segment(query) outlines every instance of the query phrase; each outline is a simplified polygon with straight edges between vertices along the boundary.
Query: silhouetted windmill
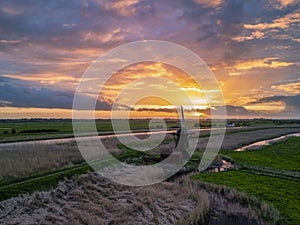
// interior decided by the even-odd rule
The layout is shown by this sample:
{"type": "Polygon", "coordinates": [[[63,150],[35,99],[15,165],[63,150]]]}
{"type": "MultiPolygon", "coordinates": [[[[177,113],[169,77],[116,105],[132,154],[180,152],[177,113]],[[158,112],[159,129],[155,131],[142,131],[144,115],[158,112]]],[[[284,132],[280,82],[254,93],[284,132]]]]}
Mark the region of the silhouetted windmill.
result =
{"type": "Polygon", "coordinates": [[[172,150],[174,149],[164,149],[160,154],[160,159],[163,160],[167,158],[173,153],[173,154],[176,159],[172,160],[172,161],[176,161],[181,162],[187,157],[189,157],[188,150],[188,134],[185,123],[185,119],[183,106],[180,106],[180,115],[181,113],[180,128],[175,132],[171,134],[174,136],[175,142],[175,151],[172,150]]]}

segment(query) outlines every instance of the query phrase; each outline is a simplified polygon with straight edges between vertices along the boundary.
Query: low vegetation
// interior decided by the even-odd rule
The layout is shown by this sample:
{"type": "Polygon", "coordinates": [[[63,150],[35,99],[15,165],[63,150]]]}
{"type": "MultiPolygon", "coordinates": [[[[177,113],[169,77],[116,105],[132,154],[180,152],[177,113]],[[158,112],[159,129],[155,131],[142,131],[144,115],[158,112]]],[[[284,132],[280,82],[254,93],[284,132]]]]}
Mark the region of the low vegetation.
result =
{"type": "MultiPolygon", "coordinates": [[[[31,140],[64,137],[73,137],[73,132],[72,121],[68,119],[21,119],[19,120],[0,120],[0,142],[7,142],[27,140],[31,140]]],[[[132,130],[149,130],[149,120],[141,119],[135,119],[129,121],[129,125],[132,130]]],[[[96,120],[96,127],[98,132],[104,132],[104,133],[113,131],[112,125],[110,120],[106,119],[96,120]]],[[[90,122],[82,120],[84,121],[78,121],[82,130],[86,132],[90,132],[91,130],[90,122]]],[[[167,128],[178,128],[179,124],[177,120],[173,119],[167,119],[166,122],[167,128]]],[[[157,129],[161,128],[160,126],[156,127],[157,129]]]]}
{"type": "MultiPolygon", "coordinates": [[[[240,213],[239,217],[242,217],[258,221],[262,224],[268,224],[272,225],[279,224],[284,224],[285,220],[275,208],[271,205],[265,202],[260,200],[254,196],[238,190],[229,186],[221,185],[216,184],[203,181],[204,179],[200,174],[191,176],[192,180],[194,184],[210,193],[214,196],[220,196],[224,199],[221,202],[219,198],[216,202],[220,208],[223,201],[226,205],[222,207],[226,209],[227,214],[231,213],[237,216],[237,212],[241,212],[240,213]]],[[[213,175],[212,173],[208,175],[213,175]]]]}
{"type": "Polygon", "coordinates": [[[244,165],[250,165],[260,167],[265,167],[277,169],[282,170],[296,171],[300,171],[299,165],[300,159],[300,137],[292,137],[285,141],[273,144],[269,146],[262,147],[261,149],[244,151],[242,152],[224,151],[220,153],[231,157],[236,163],[244,165]]]}
{"type": "MultiPolygon", "coordinates": [[[[286,219],[286,221],[280,219],[280,224],[300,224],[300,187],[299,180],[300,176],[299,169],[300,151],[299,153],[300,141],[300,137],[292,137],[284,141],[267,146],[262,147],[261,149],[253,150],[248,150],[241,152],[227,151],[222,151],[220,157],[224,158],[229,161],[239,165],[239,170],[223,173],[199,174],[193,177],[195,179],[204,182],[210,182],[206,184],[212,189],[214,184],[220,185],[224,185],[238,189],[274,205],[286,219]]],[[[242,200],[238,200],[238,202],[245,202],[242,200]]]]}
{"type": "Polygon", "coordinates": [[[50,145],[33,145],[28,146],[28,145],[24,146],[20,145],[9,147],[2,148],[0,151],[1,156],[0,161],[0,182],[8,182],[8,181],[38,173],[50,171],[57,169],[74,165],[79,163],[83,163],[84,160],[75,145],[63,144],[65,145],[58,145],[54,144],[50,145]]]}
{"type": "Polygon", "coordinates": [[[0,190],[0,201],[8,199],[17,196],[21,194],[28,194],[32,193],[36,191],[42,191],[49,190],[57,186],[58,183],[66,178],[70,178],[75,175],[80,175],[92,170],[88,164],[84,163],[79,165],[60,169],[48,172],[40,173],[35,174],[31,176],[22,177],[15,180],[10,184],[6,182],[1,183],[0,190]]]}
{"type": "Polygon", "coordinates": [[[240,171],[231,171],[224,173],[200,174],[193,176],[194,179],[199,179],[203,181],[233,187],[239,190],[255,196],[262,200],[263,200],[272,204],[286,217],[287,223],[280,223],[283,224],[300,224],[300,185],[298,181],[288,180],[286,179],[261,175],[240,171]]]}

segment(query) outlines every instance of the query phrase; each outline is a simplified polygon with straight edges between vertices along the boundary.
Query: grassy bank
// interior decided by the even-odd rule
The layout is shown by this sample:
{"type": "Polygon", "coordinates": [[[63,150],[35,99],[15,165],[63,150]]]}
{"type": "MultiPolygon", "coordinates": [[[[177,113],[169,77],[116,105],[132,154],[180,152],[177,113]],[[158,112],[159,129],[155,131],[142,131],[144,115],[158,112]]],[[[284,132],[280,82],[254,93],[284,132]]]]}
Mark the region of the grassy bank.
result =
{"type": "Polygon", "coordinates": [[[3,182],[0,186],[0,201],[14,197],[21,194],[27,194],[32,193],[36,191],[47,190],[51,189],[57,185],[59,181],[66,179],[64,178],[69,178],[75,175],[79,175],[87,172],[92,170],[88,164],[86,163],[78,165],[61,169],[43,173],[38,173],[31,176],[17,179],[12,182],[8,183],[3,182]]]}
{"type": "MultiPolygon", "coordinates": [[[[69,146],[69,152],[67,152],[66,145],[55,145],[53,146],[44,146],[44,149],[40,146],[36,146],[39,150],[35,149],[34,151],[27,152],[21,164],[13,164],[13,160],[17,158],[14,154],[20,154],[20,151],[15,152],[12,150],[6,152],[6,154],[13,154],[8,157],[12,161],[5,162],[0,160],[0,167],[4,168],[10,165],[14,166],[10,168],[7,168],[11,170],[1,170],[0,175],[0,201],[22,194],[32,193],[36,191],[49,190],[55,187],[59,181],[63,180],[67,177],[69,177],[82,174],[94,170],[86,163],[82,163],[83,159],[78,151],[73,146],[69,146]],[[48,155],[48,157],[39,157],[35,155],[38,151],[43,156],[48,155]],[[37,157],[37,161],[29,162],[32,157],[37,157]],[[74,160],[74,165],[66,164],[69,161],[74,160]],[[52,149],[56,146],[58,151],[52,149]],[[51,150],[53,154],[48,154],[51,150]],[[56,162],[53,166],[52,162],[56,162]],[[28,168],[24,166],[28,164],[28,168]],[[62,167],[65,164],[66,166],[62,167]]],[[[146,154],[142,152],[132,150],[120,145],[122,153],[114,155],[114,157],[123,162],[135,164],[134,165],[143,163],[142,159],[146,154]]],[[[103,159],[104,164],[109,159],[103,159]]],[[[103,163],[99,160],[98,164],[103,163]]]]}
{"type": "Polygon", "coordinates": [[[199,179],[203,181],[233,187],[239,190],[255,196],[262,200],[266,201],[272,204],[287,218],[288,224],[292,225],[296,224],[300,224],[300,185],[298,181],[287,180],[285,179],[254,174],[249,173],[240,171],[232,171],[224,173],[198,174],[193,177],[195,179],[199,179]]]}
{"type": "Polygon", "coordinates": [[[229,156],[238,164],[272,168],[282,170],[296,171],[300,171],[299,165],[300,157],[300,137],[292,137],[285,141],[267,146],[257,150],[251,150],[242,152],[224,151],[220,153],[229,156]]]}

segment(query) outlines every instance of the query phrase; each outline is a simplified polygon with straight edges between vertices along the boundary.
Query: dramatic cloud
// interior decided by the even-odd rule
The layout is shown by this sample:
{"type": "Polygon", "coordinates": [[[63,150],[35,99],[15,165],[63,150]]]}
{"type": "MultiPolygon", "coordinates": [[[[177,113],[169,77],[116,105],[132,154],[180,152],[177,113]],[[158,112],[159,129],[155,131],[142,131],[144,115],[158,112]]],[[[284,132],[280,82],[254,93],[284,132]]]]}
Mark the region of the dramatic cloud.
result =
{"type": "MultiPolygon", "coordinates": [[[[72,109],[73,102],[74,92],[66,91],[62,91],[49,89],[42,87],[31,87],[32,83],[5,78],[0,78],[0,107],[18,107],[27,108],[25,107],[34,108],[45,108],[68,109],[72,109]]],[[[96,110],[110,110],[111,106],[109,103],[101,101],[96,101],[96,110]]],[[[89,103],[93,102],[93,99],[85,96],[79,96],[83,102],[89,103]]]]}
{"type": "Polygon", "coordinates": [[[286,62],[278,61],[278,58],[276,57],[272,58],[267,58],[254,60],[250,61],[238,62],[234,67],[239,70],[247,70],[255,68],[270,68],[287,67],[293,65],[295,65],[295,63],[290,62],[286,62]]]}
{"type": "Polygon", "coordinates": [[[293,24],[299,23],[300,21],[300,11],[298,11],[291,13],[286,15],[286,16],[276,19],[275,19],[270,23],[266,23],[250,24],[246,24],[245,23],[244,28],[249,29],[260,30],[273,29],[280,28],[278,29],[283,29],[287,28],[293,24]]]}
{"type": "Polygon", "coordinates": [[[276,0],[280,2],[282,6],[287,6],[291,4],[293,4],[297,2],[297,0],[276,0]]]}
{"type": "Polygon", "coordinates": [[[129,16],[135,14],[136,10],[133,6],[139,2],[139,0],[126,0],[120,1],[113,0],[109,1],[99,1],[99,3],[104,5],[105,9],[110,10],[112,9],[118,11],[121,15],[125,16],[129,16]]]}
{"type": "Polygon", "coordinates": [[[270,86],[274,89],[276,89],[284,92],[290,94],[300,94],[300,82],[296,82],[295,83],[291,83],[275,85],[270,86]]]}
{"type": "MultiPolygon", "coordinates": [[[[209,117],[211,114],[212,111],[216,116],[222,116],[223,109],[225,108],[228,117],[253,117],[265,115],[265,114],[258,113],[254,111],[248,110],[246,108],[242,107],[235,106],[229,105],[227,105],[223,107],[218,106],[218,107],[203,109],[185,109],[185,112],[188,114],[192,112],[193,113],[197,112],[202,118],[209,117]]],[[[174,108],[165,107],[155,108],[143,107],[145,108],[140,108],[134,109],[140,112],[148,112],[152,113],[155,112],[176,113],[176,109],[174,108]]]]}
{"type": "Polygon", "coordinates": [[[300,107],[300,94],[292,96],[275,96],[263,98],[256,102],[257,103],[263,103],[274,102],[278,101],[283,102],[286,106],[285,111],[284,109],[285,114],[283,113],[280,115],[287,115],[295,117],[299,117],[300,107]]]}
{"type": "MultiPolygon", "coordinates": [[[[83,73],[97,57],[119,45],[138,40],[154,39],[174,42],[190,49],[201,57],[213,71],[222,87],[227,105],[237,106],[238,111],[228,108],[233,113],[246,113],[241,107],[255,107],[248,104],[262,98],[272,96],[298,95],[300,37],[300,2],[296,0],[270,0],[266,1],[256,0],[247,1],[231,0],[166,0],[162,1],[144,0],[85,0],[73,1],[63,0],[43,1],[27,0],[19,1],[1,0],[0,5],[0,65],[1,91],[0,98],[3,109],[7,106],[53,108],[51,107],[70,108],[72,97],[83,73]],[[259,90],[259,95],[254,95],[252,90],[259,90]],[[20,93],[27,93],[24,97],[20,93]]],[[[169,70],[163,67],[158,68],[144,67],[134,71],[127,68],[119,79],[115,79],[108,83],[104,92],[109,95],[103,98],[102,108],[108,109],[113,96],[131,80],[133,71],[140,78],[147,71],[151,73],[162,73],[164,77],[170,77],[181,85],[182,90],[196,96],[200,89],[194,90],[190,80],[175,75],[169,70]]],[[[285,100],[286,108],[294,102],[285,100]]]]}
{"type": "Polygon", "coordinates": [[[248,36],[241,36],[233,37],[232,40],[240,42],[245,41],[256,39],[260,39],[264,37],[264,33],[260,31],[253,31],[255,32],[250,32],[252,33],[248,36]]]}
{"type": "Polygon", "coordinates": [[[216,0],[212,1],[208,0],[194,0],[195,3],[202,5],[206,7],[209,7],[214,8],[220,6],[222,4],[223,0],[216,0]]]}

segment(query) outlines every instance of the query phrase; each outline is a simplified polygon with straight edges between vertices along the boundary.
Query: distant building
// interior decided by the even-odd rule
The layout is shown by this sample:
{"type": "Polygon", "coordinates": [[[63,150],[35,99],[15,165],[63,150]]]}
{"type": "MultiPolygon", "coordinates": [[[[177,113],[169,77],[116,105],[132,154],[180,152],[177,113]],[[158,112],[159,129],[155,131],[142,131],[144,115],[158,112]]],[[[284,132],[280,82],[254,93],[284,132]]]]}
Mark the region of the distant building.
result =
{"type": "Polygon", "coordinates": [[[225,126],[230,127],[235,127],[236,126],[235,123],[227,123],[227,125],[225,126]]]}

